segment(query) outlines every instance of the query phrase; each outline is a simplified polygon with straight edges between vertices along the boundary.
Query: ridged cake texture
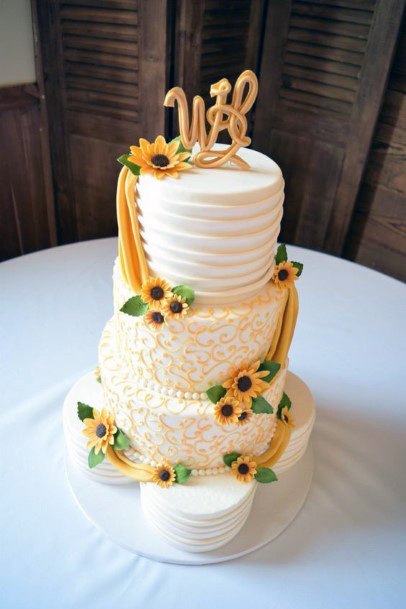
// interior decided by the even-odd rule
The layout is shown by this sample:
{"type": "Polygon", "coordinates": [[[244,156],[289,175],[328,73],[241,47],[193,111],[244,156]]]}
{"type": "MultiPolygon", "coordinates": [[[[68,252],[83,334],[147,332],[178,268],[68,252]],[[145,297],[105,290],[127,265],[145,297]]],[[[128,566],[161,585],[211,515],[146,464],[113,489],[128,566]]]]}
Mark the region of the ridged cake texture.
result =
{"type": "Polygon", "coordinates": [[[194,286],[197,303],[218,305],[241,301],[261,291],[271,277],[277,238],[279,234],[284,200],[284,181],[279,167],[267,156],[252,150],[242,150],[241,155],[251,166],[250,170],[241,170],[234,167],[225,167],[210,171],[196,167],[183,173],[178,180],[157,180],[150,175],[140,176],[136,188],[141,235],[150,270],[155,276],[165,277],[175,285],[182,284],[194,286]]]}

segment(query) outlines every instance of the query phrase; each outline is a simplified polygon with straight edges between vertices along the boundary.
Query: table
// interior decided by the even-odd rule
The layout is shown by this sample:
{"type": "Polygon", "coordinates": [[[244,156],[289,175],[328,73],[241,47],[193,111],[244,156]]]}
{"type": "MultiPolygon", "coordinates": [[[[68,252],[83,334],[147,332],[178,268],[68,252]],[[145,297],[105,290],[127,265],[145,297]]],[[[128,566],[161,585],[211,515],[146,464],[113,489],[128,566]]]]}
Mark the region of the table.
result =
{"type": "Polygon", "coordinates": [[[404,606],[406,519],[405,456],[406,402],[404,358],[405,332],[405,287],[399,282],[352,263],[296,247],[287,248],[291,258],[304,262],[304,272],[298,285],[301,302],[299,322],[291,352],[291,367],[312,389],[319,410],[313,436],[316,463],[314,480],[307,503],[293,524],[273,543],[243,559],[207,567],[185,567],[156,563],[127,553],[103,536],[83,516],[75,504],[65,479],[61,413],[63,398],[73,382],[96,364],[98,338],[112,311],[112,266],[117,247],[116,239],[106,239],[55,248],[0,264],[0,372],[1,485],[0,606],[4,609],[107,609],[170,608],[185,609],[308,608],[395,608],[404,606]]]}

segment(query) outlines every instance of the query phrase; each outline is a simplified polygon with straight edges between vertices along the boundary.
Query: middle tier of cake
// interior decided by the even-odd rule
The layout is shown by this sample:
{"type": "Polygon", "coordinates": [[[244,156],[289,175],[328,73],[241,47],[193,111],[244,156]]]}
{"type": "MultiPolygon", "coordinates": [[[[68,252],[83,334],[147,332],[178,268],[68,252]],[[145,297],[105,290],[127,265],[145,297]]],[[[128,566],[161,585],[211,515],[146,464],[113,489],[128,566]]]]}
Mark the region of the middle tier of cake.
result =
{"type": "Polygon", "coordinates": [[[276,287],[271,281],[256,295],[237,304],[212,306],[192,305],[186,316],[179,319],[171,319],[158,332],[150,327],[143,317],[134,317],[119,311],[134,294],[123,278],[119,263],[115,263],[113,276],[114,290],[114,314],[113,321],[117,351],[132,378],[140,385],[156,386],[170,396],[197,398],[211,386],[221,384],[228,379],[233,368],[245,362],[249,365],[265,359],[285,307],[288,291],[276,287]]]}

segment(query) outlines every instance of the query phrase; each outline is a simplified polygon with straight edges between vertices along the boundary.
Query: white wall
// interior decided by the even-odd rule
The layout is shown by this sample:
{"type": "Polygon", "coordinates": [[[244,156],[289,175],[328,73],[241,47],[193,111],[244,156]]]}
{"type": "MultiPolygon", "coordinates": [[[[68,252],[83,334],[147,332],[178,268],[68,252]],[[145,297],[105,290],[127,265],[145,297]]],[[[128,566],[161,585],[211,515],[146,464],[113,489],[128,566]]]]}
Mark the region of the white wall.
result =
{"type": "Polygon", "coordinates": [[[35,69],[33,39],[30,0],[0,0],[0,86],[36,82],[35,69]]]}

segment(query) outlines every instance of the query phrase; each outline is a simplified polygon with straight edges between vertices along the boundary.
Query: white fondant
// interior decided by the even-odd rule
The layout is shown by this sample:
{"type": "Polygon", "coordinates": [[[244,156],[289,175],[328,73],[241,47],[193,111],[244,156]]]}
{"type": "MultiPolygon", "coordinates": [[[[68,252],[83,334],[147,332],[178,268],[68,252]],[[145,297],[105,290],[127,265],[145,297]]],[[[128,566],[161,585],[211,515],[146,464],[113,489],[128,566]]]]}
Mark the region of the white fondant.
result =
{"type": "Polygon", "coordinates": [[[273,262],[283,209],[283,193],[284,181],[279,167],[269,158],[255,151],[245,149],[240,151],[241,155],[250,165],[249,171],[230,167],[209,170],[196,167],[181,174],[178,180],[171,179],[157,180],[148,175],[140,177],[136,185],[141,235],[151,272],[157,276],[165,277],[174,284],[185,284],[195,289],[198,304],[220,304],[237,302],[244,298],[250,298],[263,288],[272,274],[273,262]]]}
{"type": "Polygon", "coordinates": [[[233,451],[256,455],[266,450],[272,438],[276,420],[275,415],[285,384],[286,368],[281,370],[263,395],[274,408],[274,414],[254,414],[246,425],[233,425],[223,426],[216,422],[213,414],[214,404],[207,399],[198,400],[173,397],[138,386],[137,378],[127,364],[121,353],[117,351],[113,320],[104,329],[100,345],[99,362],[106,405],[114,414],[117,423],[130,438],[135,449],[148,458],[158,462],[167,460],[173,463],[181,462],[191,468],[210,468],[223,466],[222,456],[233,451]]]}
{"type": "MultiPolygon", "coordinates": [[[[114,306],[115,342],[121,358],[126,361],[139,386],[148,379],[148,387],[159,393],[166,387],[168,395],[182,397],[182,392],[201,393],[207,390],[210,386],[224,382],[228,377],[233,366],[245,361],[250,363],[264,359],[276,328],[277,322],[285,304],[286,291],[277,289],[272,282],[265,286],[260,294],[231,306],[200,306],[194,303],[186,316],[181,319],[172,319],[157,332],[149,327],[142,317],[133,317],[119,311],[123,305],[133,294],[121,275],[120,265],[116,262],[113,275],[114,291],[114,306]]],[[[102,364],[104,336],[100,344],[100,359],[102,364]]]]}

